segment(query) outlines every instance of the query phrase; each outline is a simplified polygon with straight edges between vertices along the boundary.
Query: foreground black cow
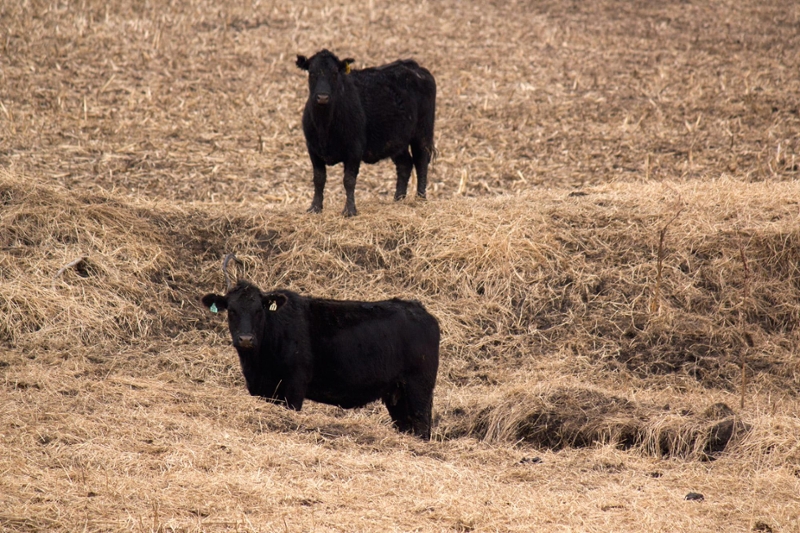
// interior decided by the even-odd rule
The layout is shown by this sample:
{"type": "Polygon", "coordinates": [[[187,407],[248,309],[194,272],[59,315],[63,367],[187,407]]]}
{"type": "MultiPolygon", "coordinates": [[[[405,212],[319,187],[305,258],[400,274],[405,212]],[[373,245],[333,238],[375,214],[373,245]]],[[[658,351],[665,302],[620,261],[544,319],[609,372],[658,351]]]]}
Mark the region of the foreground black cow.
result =
{"type": "Polygon", "coordinates": [[[349,58],[342,60],[327,50],[323,50],[309,58],[298,54],[296,63],[298,67],[309,72],[309,97],[305,106],[302,122],[307,148],[313,167],[314,196],[309,212],[319,213],[323,206],[323,192],[326,180],[326,165],[344,164],[344,185],[346,192],[345,217],[357,214],[354,197],[355,185],[361,161],[371,164],[390,157],[397,168],[395,200],[404,199],[413,165],[417,174],[417,195],[424,199],[426,195],[428,165],[434,152],[434,129],[436,85],[432,74],[412,60],[402,60],[378,67],[352,71],[349,65],[355,61],[349,58]]]}
{"type": "Polygon", "coordinates": [[[396,299],[376,302],[343,301],[309,298],[287,290],[278,290],[266,293],[247,281],[229,282],[226,267],[230,254],[223,263],[228,290],[226,295],[206,294],[201,302],[213,312],[227,310],[229,328],[250,393],[299,411],[305,399],[347,408],[359,407],[379,399],[384,402],[395,425],[400,431],[412,433],[426,440],[430,438],[432,401],[438,367],[439,323],[419,302],[396,299]]]}

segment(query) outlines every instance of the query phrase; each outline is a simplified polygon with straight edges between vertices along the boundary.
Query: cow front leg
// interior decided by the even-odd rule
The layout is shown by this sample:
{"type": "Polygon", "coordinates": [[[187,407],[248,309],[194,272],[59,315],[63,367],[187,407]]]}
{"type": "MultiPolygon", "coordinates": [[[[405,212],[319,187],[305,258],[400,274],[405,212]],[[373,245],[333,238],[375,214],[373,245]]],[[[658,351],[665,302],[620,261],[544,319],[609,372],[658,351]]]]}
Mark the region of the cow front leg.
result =
{"type": "Polygon", "coordinates": [[[346,202],[342,213],[345,217],[349,217],[357,215],[354,194],[357,177],[359,171],[360,161],[356,161],[355,163],[345,163],[344,170],[343,184],[346,192],[346,202]]]}
{"type": "Polygon", "coordinates": [[[394,200],[397,201],[404,199],[406,197],[408,184],[411,174],[413,166],[413,160],[406,147],[406,149],[398,155],[391,157],[396,167],[397,174],[396,191],[394,196],[394,200]]]}
{"type": "Polygon", "coordinates": [[[285,406],[289,409],[297,411],[301,411],[305,396],[307,386],[297,378],[288,382],[287,382],[283,389],[283,397],[285,402],[285,406]]]}
{"type": "Polygon", "coordinates": [[[320,213],[323,208],[323,196],[326,179],[326,166],[324,161],[313,156],[311,157],[313,168],[313,173],[314,195],[311,206],[308,210],[309,213],[320,213]]]}
{"type": "Polygon", "coordinates": [[[415,142],[411,143],[411,148],[413,156],[413,163],[416,171],[417,179],[417,197],[425,199],[426,195],[428,167],[432,157],[432,140],[429,147],[425,143],[415,142]]]}

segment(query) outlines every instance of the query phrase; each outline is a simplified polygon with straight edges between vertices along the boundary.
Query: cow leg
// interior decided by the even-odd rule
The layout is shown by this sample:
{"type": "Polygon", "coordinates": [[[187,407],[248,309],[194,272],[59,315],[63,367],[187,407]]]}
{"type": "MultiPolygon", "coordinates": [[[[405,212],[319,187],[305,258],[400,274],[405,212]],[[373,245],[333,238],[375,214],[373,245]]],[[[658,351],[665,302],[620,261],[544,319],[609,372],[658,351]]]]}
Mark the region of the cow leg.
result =
{"type": "Polygon", "coordinates": [[[383,398],[383,402],[388,410],[393,423],[398,430],[404,433],[411,433],[411,422],[408,417],[408,407],[406,404],[405,398],[402,393],[398,391],[397,393],[387,395],[383,398]]]}
{"type": "Polygon", "coordinates": [[[314,196],[310,207],[308,210],[309,213],[320,213],[323,208],[323,193],[326,181],[326,166],[323,160],[311,154],[311,159],[313,167],[314,196]]]}
{"type": "Polygon", "coordinates": [[[289,409],[297,411],[300,411],[304,402],[306,387],[299,379],[295,379],[295,380],[287,382],[283,389],[283,397],[285,401],[285,406],[289,409]]]}
{"type": "Polygon", "coordinates": [[[430,440],[432,420],[432,406],[434,383],[427,383],[427,380],[417,379],[411,378],[406,384],[404,392],[405,398],[400,400],[407,405],[408,412],[407,417],[408,423],[411,427],[411,432],[424,440],[430,440]]]}
{"type": "Polygon", "coordinates": [[[355,186],[360,165],[360,160],[355,160],[355,162],[345,162],[344,167],[344,173],[343,182],[346,194],[346,199],[345,206],[342,213],[345,217],[355,216],[357,213],[354,196],[355,186]]]}
{"type": "Polygon", "coordinates": [[[407,188],[413,166],[413,161],[407,147],[403,152],[391,158],[396,166],[397,175],[396,190],[394,200],[397,201],[404,199],[407,193],[407,188]]]}
{"type": "MultiPolygon", "coordinates": [[[[413,155],[413,163],[416,170],[417,180],[417,196],[422,199],[426,198],[427,179],[428,167],[431,160],[432,152],[425,142],[411,142],[411,151],[413,155]]],[[[433,146],[431,141],[430,146],[433,146]]]]}

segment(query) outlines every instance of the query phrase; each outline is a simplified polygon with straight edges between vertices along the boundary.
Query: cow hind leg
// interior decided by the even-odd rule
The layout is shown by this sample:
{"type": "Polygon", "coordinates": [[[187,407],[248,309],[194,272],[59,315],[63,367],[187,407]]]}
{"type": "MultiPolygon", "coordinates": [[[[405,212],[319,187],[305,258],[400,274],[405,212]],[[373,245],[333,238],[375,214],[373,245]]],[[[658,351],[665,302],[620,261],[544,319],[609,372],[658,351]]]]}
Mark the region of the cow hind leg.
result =
{"type": "Polygon", "coordinates": [[[406,197],[408,184],[414,163],[412,157],[407,148],[405,148],[401,153],[391,158],[396,167],[397,173],[396,192],[393,200],[398,201],[403,199],[406,197]]]}
{"type": "Polygon", "coordinates": [[[426,198],[427,179],[428,169],[432,156],[433,148],[432,138],[430,142],[424,142],[415,141],[411,143],[411,151],[413,155],[413,164],[415,168],[417,177],[417,196],[420,198],[426,198]]]}
{"type": "Polygon", "coordinates": [[[383,398],[383,401],[386,406],[395,427],[400,431],[406,433],[411,433],[413,428],[408,413],[408,409],[405,400],[401,395],[393,394],[383,398]]]}
{"type": "Polygon", "coordinates": [[[432,415],[432,405],[434,384],[422,379],[409,380],[404,387],[404,396],[401,400],[407,407],[407,420],[411,427],[411,432],[424,440],[429,440],[431,435],[432,415]]]}

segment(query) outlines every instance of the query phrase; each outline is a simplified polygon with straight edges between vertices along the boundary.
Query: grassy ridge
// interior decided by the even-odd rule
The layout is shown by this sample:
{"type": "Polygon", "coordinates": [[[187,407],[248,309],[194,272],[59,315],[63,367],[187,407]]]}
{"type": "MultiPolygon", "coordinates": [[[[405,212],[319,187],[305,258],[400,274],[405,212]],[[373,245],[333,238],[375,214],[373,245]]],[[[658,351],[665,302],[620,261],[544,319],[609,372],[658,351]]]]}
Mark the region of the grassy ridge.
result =
{"type": "Polygon", "coordinates": [[[18,531],[676,531],[794,531],[800,529],[798,382],[800,146],[800,11],[788,2],[576,2],[540,1],[340,2],[318,6],[305,1],[43,2],[0,2],[0,529],[18,531]],[[200,309],[198,295],[223,288],[220,259],[231,250],[246,262],[242,274],[264,287],[286,287],[314,296],[369,299],[397,296],[420,299],[442,322],[442,364],[434,402],[435,438],[428,444],[395,432],[382,405],[347,411],[311,403],[297,414],[248,396],[223,319],[200,309]],[[342,220],[340,168],[331,169],[323,215],[306,216],[312,175],[299,124],[307,83],[292,58],[326,47],[357,60],[356,69],[413,56],[437,78],[436,160],[429,179],[429,201],[392,203],[392,164],[363,165],[357,188],[359,218],[342,220]],[[683,500],[689,490],[705,494],[704,502],[683,500]]]}
{"type": "MultiPolygon", "coordinates": [[[[444,360],[442,380],[455,386],[499,380],[486,370],[498,364],[523,367],[534,358],[559,356],[582,362],[582,371],[626,378],[658,389],[681,380],[732,393],[741,392],[741,362],[744,357],[747,381],[789,394],[797,388],[794,358],[800,312],[800,289],[797,282],[797,222],[795,185],[747,185],[728,180],[711,183],[589,188],[580,197],[560,191],[493,199],[389,205],[379,202],[365,205],[364,216],[350,222],[331,214],[315,217],[291,210],[242,205],[231,218],[228,206],[216,204],[179,205],[129,201],[112,195],[73,194],[58,187],[28,182],[9,173],[3,174],[4,214],[4,269],[10,282],[3,298],[2,338],[10,347],[71,353],[103,346],[139,344],[214,331],[219,345],[226,342],[222,324],[205,316],[197,302],[198,295],[221,287],[219,265],[222,255],[233,250],[246,262],[245,276],[265,287],[285,287],[315,296],[372,300],[396,296],[420,298],[442,322],[444,360]],[[659,231],[677,209],[672,199],[680,197],[682,212],[666,232],[661,283],[657,281],[659,231]],[[72,258],[82,258],[78,264],[60,271],[72,258]]],[[[484,433],[475,421],[472,430],[458,434],[484,433]]]]}

